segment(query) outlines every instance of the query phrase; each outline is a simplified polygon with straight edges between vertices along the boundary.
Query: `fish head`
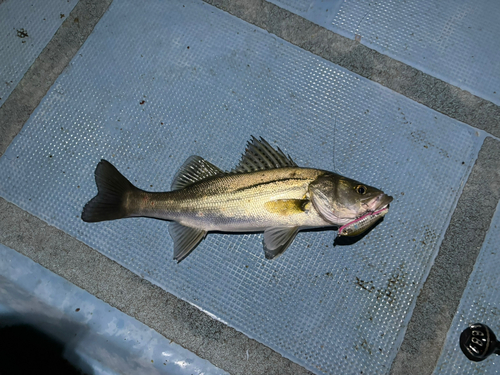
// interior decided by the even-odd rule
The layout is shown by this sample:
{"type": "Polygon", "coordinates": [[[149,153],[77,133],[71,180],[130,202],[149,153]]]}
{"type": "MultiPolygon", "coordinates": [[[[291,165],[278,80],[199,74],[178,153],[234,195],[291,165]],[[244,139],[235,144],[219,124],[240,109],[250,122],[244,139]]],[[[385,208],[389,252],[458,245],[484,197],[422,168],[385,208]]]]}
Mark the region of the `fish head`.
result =
{"type": "Polygon", "coordinates": [[[345,225],[370,213],[374,213],[384,209],[388,209],[389,203],[394,199],[387,195],[379,189],[333,173],[326,173],[319,177],[309,185],[309,195],[315,208],[323,218],[325,220],[333,225],[345,225]]]}

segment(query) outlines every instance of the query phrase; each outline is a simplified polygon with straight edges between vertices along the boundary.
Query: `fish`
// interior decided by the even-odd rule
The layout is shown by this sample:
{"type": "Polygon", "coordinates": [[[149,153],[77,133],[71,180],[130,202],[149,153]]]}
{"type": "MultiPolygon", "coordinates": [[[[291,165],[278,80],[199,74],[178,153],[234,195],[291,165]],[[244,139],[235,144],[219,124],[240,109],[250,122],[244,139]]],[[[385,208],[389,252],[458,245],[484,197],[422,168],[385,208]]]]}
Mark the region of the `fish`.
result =
{"type": "Polygon", "coordinates": [[[98,194],[84,206],[81,217],[83,221],[90,223],[134,217],[146,217],[170,221],[168,228],[174,244],[173,259],[179,262],[186,258],[210,232],[246,233],[263,232],[263,246],[265,259],[273,259],[281,255],[291,244],[299,231],[316,228],[328,229],[340,227],[338,235],[355,236],[364,232],[388,212],[390,202],[394,199],[379,189],[335,173],[319,169],[299,167],[290,156],[283,153],[280,148],[274,148],[263,138],[258,139],[252,136],[240,161],[231,171],[224,171],[196,154],[188,158],[175,175],[169,192],[150,192],[137,188],[110,163],[102,158],[94,171],[98,194]]]}

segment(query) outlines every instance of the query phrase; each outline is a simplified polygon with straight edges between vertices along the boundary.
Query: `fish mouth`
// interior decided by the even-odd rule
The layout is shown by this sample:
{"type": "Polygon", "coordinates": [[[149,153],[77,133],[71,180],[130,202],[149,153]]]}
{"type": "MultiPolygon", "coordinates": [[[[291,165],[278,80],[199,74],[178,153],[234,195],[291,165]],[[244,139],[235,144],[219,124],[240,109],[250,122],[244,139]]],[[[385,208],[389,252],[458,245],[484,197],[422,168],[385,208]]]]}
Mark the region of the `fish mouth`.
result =
{"type": "Polygon", "coordinates": [[[362,233],[372,226],[378,219],[384,217],[388,210],[389,206],[388,204],[377,211],[371,212],[370,211],[364,214],[358,218],[344,225],[338,229],[338,236],[354,236],[358,235],[362,233]]]}
{"type": "Polygon", "coordinates": [[[381,194],[368,203],[364,205],[367,207],[367,211],[355,219],[347,223],[340,227],[338,231],[340,237],[346,235],[348,236],[357,235],[363,232],[369,228],[376,221],[387,213],[389,209],[389,205],[393,198],[385,194],[381,194]],[[354,234],[349,234],[349,231],[354,229],[354,234]],[[358,227],[361,225],[361,228],[358,227]]]}
{"type": "Polygon", "coordinates": [[[364,205],[366,209],[366,212],[362,215],[360,216],[364,216],[367,214],[378,212],[385,209],[389,208],[390,201],[391,203],[393,199],[394,198],[383,193],[373,199],[368,203],[364,205]]]}

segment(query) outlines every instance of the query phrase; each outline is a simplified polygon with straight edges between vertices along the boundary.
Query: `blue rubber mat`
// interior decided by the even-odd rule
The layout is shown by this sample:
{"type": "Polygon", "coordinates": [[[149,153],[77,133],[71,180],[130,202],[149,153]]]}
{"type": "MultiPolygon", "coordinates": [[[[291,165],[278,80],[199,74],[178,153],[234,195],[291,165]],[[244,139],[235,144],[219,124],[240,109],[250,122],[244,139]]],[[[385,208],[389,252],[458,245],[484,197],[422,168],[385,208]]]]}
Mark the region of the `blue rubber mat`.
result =
{"type": "Polygon", "coordinates": [[[406,63],[422,71],[488,100],[500,106],[500,24],[497,19],[500,12],[500,3],[495,0],[452,0],[440,1],[426,0],[415,2],[409,2],[394,0],[375,2],[368,0],[329,0],[269,0],[273,3],[328,29],[352,39],[358,40],[363,44],[395,59],[406,63]]]}
{"type": "Polygon", "coordinates": [[[200,358],[193,353],[172,342],[148,327],[74,285],[13,250],[0,244],[0,327],[23,324],[27,324],[64,343],[65,349],[63,353],[66,359],[86,373],[97,375],[129,374],[156,375],[168,373],[169,375],[218,374],[228,374],[207,361],[200,358]]]}
{"type": "Polygon", "coordinates": [[[434,374],[500,374],[500,356],[492,355],[481,362],[472,362],[467,359],[459,347],[459,334],[471,324],[480,323],[485,324],[490,327],[497,336],[500,332],[500,292],[498,288],[500,284],[500,275],[498,271],[500,267],[500,206],[498,206],[470,278],[451,326],[434,374]]]}
{"type": "Polygon", "coordinates": [[[53,0],[36,1],[32,0],[7,0],[0,3],[0,107],[19,82],[41,52],[67,17],[76,4],[78,0],[69,0],[65,1],[53,0]]]}
{"type": "Polygon", "coordinates": [[[147,1],[138,13],[132,0],[115,0],[68,68],[60,76],[0,161],[0,195],[84,242],[138,274],[317,373],[335,373],[340,366],[354,373],[387,373],[402,340],[415,300],[438,248],[452,212],[484,138],[484,134],[354,74],[199,1],[147,1]],[[335,231],[301,232],[291,246],[280,258],[267,262],[262,249],[262,234],[210,234],[180,265],[173,261],[173,247],[166,222],[142,218],[90,224],[79,219],[83,205],[96,194],[93,171],[101,157],[110,161],[137,186],[151,191],[168,191],[176,171],[190,155],[198,154],[226,171],[237,164],[251,135],[262,136],[291,156],[298,165],[335,171],[379,188],[395,198],[383,222],[355,244],[333,246],[335,231]]]}

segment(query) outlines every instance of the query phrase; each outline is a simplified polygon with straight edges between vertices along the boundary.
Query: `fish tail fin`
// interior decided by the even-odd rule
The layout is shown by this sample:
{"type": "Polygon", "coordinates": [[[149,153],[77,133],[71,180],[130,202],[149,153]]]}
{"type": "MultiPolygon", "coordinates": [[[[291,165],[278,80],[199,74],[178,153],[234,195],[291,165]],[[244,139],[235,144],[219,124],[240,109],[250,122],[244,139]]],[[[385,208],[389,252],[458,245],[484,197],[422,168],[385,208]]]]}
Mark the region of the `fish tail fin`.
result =
{"type": "Polygon", "coordinates": [[[95,171],[95,179],[98,190],[98,194],[93,198],[84,206],[81,217],[84,222],[96,222],[119,219],[130,216],[126,205],[127,197],[140,191],[140,190],[133,185],[110,163],[103,159],[98,164],[95,171]]]}

